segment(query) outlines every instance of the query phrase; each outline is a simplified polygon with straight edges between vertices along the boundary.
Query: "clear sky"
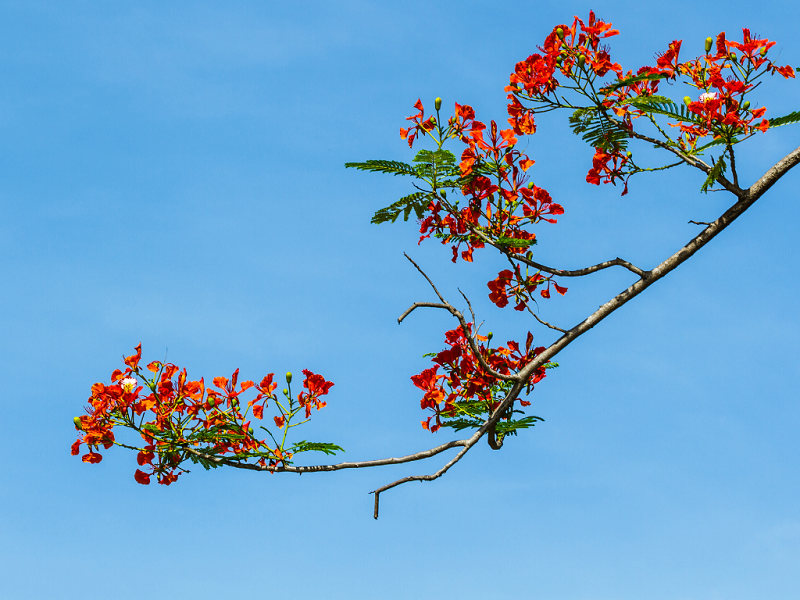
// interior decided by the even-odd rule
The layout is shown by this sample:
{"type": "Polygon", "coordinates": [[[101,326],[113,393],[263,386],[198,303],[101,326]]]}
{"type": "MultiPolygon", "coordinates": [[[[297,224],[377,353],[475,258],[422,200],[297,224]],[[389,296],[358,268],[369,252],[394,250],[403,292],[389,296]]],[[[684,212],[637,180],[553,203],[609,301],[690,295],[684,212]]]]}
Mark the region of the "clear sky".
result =
{"type": "MultiPolygon", "coordinates": [[[[482,443],[442,480],[405,485],[382,495],[381,520],[373,521],[371,490],[406,474],[433,473],[447,457],[397,468],[298,476],[195,470],[170,487],[135,483],[135,455],[115,448],[96,466],[69,455],[73,416],[81,413],[93,382],[105,380],[139,341],[147,361],[166,358],[207,379],[240,369],[246,379],[309,368],[335,382],[327,408],[315,416],[305,436],[342,445],[349,461],[400,455],[445,442],[451,434],[422,431],[419,393],[408,378],[430,364],[421,354],[442,349],[443,332],[455,325],[444,313],[416,313],[399,327],[395,319],[415,300],[432,300],[429,289],[402,256],[407,251],[454,301],[461,286],[499,340],[522,339],[530,328],[544,344],[554,338],[518,312],[493,308],[486,287],[503,263],[486,251],[471,265],[451,265],[448,249],[432,242],[418,246],[414,224],[369,225],[372,213],[410,191],[401,179],[346,170],[343,163],[376,158],[407,160],[412,156],[397,134],[417,98],[472,104],[481,118],[503,120],[507,77],[555,25],[589,13],[587,2],[153,2],[6,1],[0,7],[0,418],[0,595],[4,598],[448,598],[657,599],[796,597],[800,564],[797,233],[799,172],[792,172],[711,245],[559,355],[560,367],[535,389],[532,411],[546,421],[495,452],[482,443]]],[[[699,194],[702,177],[688,171],[632,178],[630,195],[584,183],[592,152],[569,133],[565,115],[557,115],[527,142],[534,177],[567,211],[558,224],[538,228],[537,260],[574,269],[618,256],[650,269],[698,232],[687,220],[711,221],[733,201],[727,194],[699,194]]],[[[597,13],[620,29],[611,53],[627,70],[648,63],[674,39],[683,39],[685,56],[700,53],[704,39],[723,30],[738,37],[743,26],[778,42],[782,62],[800,66],[797,2],[603,2],[597,13]]],[[[543,317],[570,327],[633,280],[621,270],[570,283],[568,296],[541,303],[543,317]]],[[[742,179],[749,183],[798,144],[798,128],[785,127],[753,139],[740,155],[742,179]]],[[[800,108],[800,81],[767,81],[760,99],[774,118],[800,108]]]]}

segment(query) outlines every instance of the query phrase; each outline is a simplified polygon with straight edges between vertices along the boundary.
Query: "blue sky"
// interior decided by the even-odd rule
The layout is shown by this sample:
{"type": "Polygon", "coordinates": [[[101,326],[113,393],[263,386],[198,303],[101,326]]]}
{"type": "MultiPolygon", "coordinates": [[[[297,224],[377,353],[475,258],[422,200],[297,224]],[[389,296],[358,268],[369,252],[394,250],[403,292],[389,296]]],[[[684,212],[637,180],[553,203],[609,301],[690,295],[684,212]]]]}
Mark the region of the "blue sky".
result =
{"type": "MultiPolygon", "coordinates": [[[[395,319],[415,300],[431,300],[431,292],[402,256],[408,251],[451,299],[463,288],[498,339],[521,339],[530,328],[544,344],[554,338],[518,313],[492,307],[485,285],[503,264],[485,251],[470,265],[449,263],[449,250],[432,242],[418,246],[414,224],[369,225],[371,214],[409,191],[402,180],[343,169],[347,161],[411,158],[398,133],[416,98],[472,104],[484,120],[503,119],[507,76],[555,24],[588,14],[589,3],[381,2],[7,2],[0,9],[0,270],[5,290],[0,296],[0,420],[3,424],[0,499],[0,596],[11,598],[206,598],[279,595],[291,598],[789,598],[796,594],[800,557],[798,438],[797,193],[798,173],[791,173],[711,245],[559,355],[560,367],[535,389],[532,411],[546,421],[493,453],[484,443],[436,483],[408,484],[383,495],[380,521],[373,521],[371,490],[403,475],[434,472],[445,458],[396,468],[292,477],[197,469],[171,487],[137,485],[133,453],[111,450],[99,466],[69,456],[73,416],[80,414],[92,383],[105,380],[139,341],[148,360],[168,358],[199,379],[240,371],[247,378],[308,368],[336,382],[327,407],[308,426],[307,438],[339,443],[350,461],[406,454],[449,439],[420,429],[419,394],[408,378],[430,364],[421,355],[442,348],[443,332],[454,325],[444,314],[417,312],[399,327],[395,319]]],[[[544,120],[528,144],[533,176],[567,211],[558,225],[539,228],[538,260],[568,269],[619,256],[650,269],[698,231],[688,220],[711,221],[732,202],[723,194],[699,195],[701,177],[688,171],[633,178],[629,196],[583,182],[591,157],[560,116],[544,120]]],[[[779,43],[782,62],[798,66],[797,4],[776,2],[755,14],[752,3],[728,2],[725,9],[679,0],[665,9],[633,2],[606,2],[598,12],[623,32],[612,44],[612,57],[634,69],[680,38],[687,56],[700,52],[705,37],[746,27],[779,43]]],[[[625,272],[605,272],[571,284],[568,295],[541,305],[550,322],[572,325],[632,281],[625,272]]],[[[740,155],[742,179],[750,182],[797,145],[798,130],[786,127],[752,140],[740,155]]],[[[798,109],[800,83],[769,80],[761,97],[772,117],[798,109]]]]}

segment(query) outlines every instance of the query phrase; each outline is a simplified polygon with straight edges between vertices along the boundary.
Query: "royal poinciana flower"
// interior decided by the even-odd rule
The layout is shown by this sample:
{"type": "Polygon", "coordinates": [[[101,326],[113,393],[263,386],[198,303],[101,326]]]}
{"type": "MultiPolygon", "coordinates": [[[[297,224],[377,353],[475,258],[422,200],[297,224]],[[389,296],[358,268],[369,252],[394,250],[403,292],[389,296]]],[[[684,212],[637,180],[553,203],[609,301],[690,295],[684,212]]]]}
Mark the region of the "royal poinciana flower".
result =
{"type": "Polygon", "coordinates": [[[588,22],[576,17],[571,25],[555,26],[536,53],[517,64],[507,86],[509,122],[517,135],[535,134],[534,116],[560,107],[573,110],[573,129],[593,145],[595,151],[586,181],[596,185],[624,180],[623,195],[628,191],[628,179],[632,174],[653,169],[636,166],[627,153],[628,140],[636,137],[641,127],[645,136],[659,138],[665,146],[676,146],[689,153],[697,152],[699,139],[710,137],[730,147],[756,132],[765,131],[769,128],[765,107],[751,108],[746,96],[753,91],[758,79],[768,73],[794,79],[794,68],[774,64],[768,54],[775,42],[753,36],[748,28],[742,29],[742,42],[728,41],[724,32],[706,42],[706,53],[694,59],[681,61],[682,39],[670,42],[666,51],[656,54],[654,65],[624,72],[618,64],[611,61],[609,49],[600,42],[620,33],[590,12],[588,22]],[[698,101],[686,96],[684,113],[670,98],[659,96],[659,80],[671,83],[683,82],[700,91],[698,101]],[[671,139],[655,120],[665,116],[669,125],[678,129],[678,135],[671,139]],[[643,116],[648,125],[634,125],[643,116]]]}
{"type": "Polygon", "coordinates": [[[75,418],[75,426],[81,433],[70,449],[73,455],[78,455],[85,444],[89,450],[82,458],[83,462],[98,463],[103,459],[98,447],[108,449],[115,445],[138,450],[135,481],[148,485],[154,475],[160,484],[170,485],[186,470],[183,465],[188,461],[197,462],[207,467],[222,459],[275,467],[289,464],[294,454],[311,449],[337,450],[338,446],[322,443],[315,449],[305,442],[300,446],[287,444],[286,435],[293,419],[302,411],[306,420],[310,417],[312,405],[319,410],[327,404],[320,397],[327,395],[333,383],[305,369],[305,390],[295,398],[288,390],[283,402],[275,394],[274,374],[270,373],[257,384],[252,381],[239,382],[238,368],[229,378],[217,377],[212,380],[215,388],[207,389],[203,380],[189,382],[186,370],[169,363],[151,362],[146,368],[150,375],[140,368],[141,345],[137,345],[135,354],[125,358],[126,371],[114,370],[110,384],[94,383],[85,415],[75,418]],[[279,440],[264,428],[271,441],[256,437],[249,414],[260,421],[271,400],[279,413],[274,421],[283,432],[279,440]],[[122,427],[135,431],[144,443],[141,447],[117,441],[114,428],[122,427]],[[243,408],[241,396],[249,390],[255,390],[255,396],[243,408]]]}
{"type": "MultiPolygon", "coordinates": [[[[496,410],[508,390],[508,384],[485,369],[471,349],[467,336],[473,336],[478,343],[480,356],[492,370],[502,375],[516,373],[542,352],[545,347],[532,347],[533,337],[529,332],[523,352],[517,342],[509,341],[506,346],[492,348],[487,344],[491,337],[473,334],[471,323],[465,331],[462,327],[446,332],[445,341],[447,348],[433,356],[434,366],[410,378],[415,386],[425,392],[420,403],[420,407],[433,413],[421,423],[423,428],[436,433],[442,426],[459,428],[478,425],[484,417],[496,410]]],[[[548,364],[535,370],[528,383],[528,394],[546,375],[546,369],[558,365],[548,364]]],[[[505,426],[510,432],[514,429],[512,418],[515,410],[509,410],[507,421],[513,424],[505,426]]],[[[520,399],[519,404],[523,407],[529,406],[531,402],[520,399]]]]}

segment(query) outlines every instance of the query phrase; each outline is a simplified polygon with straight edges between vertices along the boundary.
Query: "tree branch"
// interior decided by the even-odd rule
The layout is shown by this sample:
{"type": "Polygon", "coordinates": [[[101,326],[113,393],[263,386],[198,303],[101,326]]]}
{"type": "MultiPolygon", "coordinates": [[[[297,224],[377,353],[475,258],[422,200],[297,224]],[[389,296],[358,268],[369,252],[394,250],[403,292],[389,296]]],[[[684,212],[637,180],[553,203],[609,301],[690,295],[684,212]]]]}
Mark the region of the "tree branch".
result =
{"type": "Polygon", "coordinates": [[[798,147],[765,173],[762,177],[747,190],[741,190],[737,193],[738,201],[676,253],[648,272],[642,278],[610,300],[582,322],[571,329],[517,374],[524,377],[530,376],[534,370],[547,362],[573,341],[593,327],[623,305],[687,260],[733,222],[751,206],[773,185],[785,174],[800,162],[800,147],[798,147]]]}
{"type": "Polygon", "coordinates": [[[687,260],[747,210],[762,195],[786,173],[800,162],[800,146],[775,165],[747,190],[739,190],[735,194],[739,199],[728,210],[682,248],[653,269],[643,274],[640,280],[636,282],[607,302],[583,321],[567,332],[517,374],[520,379],[491,416],[477,432],[465,442],[464,447],[454,458],[441,469],[432,475],[406,477],[375,490],[376,495],[374,517],[378,516],[378,494],[408,481],[430,481],[439,477],[463,457],[479,438],[497,423],[502,415],[515,401],[523,387],[535,370],[548,362],[569,344],[592,328],[616,310],[687,260]]]}
{"type": "Polygon", "coordinates": [[[441,304],[437,303],[415,303],[398,318],[398,323],[401,323],[404,318],[414,310],[419,307],[441,308],[451,313],[459,322],[473,354],[485,371],[493,377],[499,379],[506,381],[518,381],[517,376],[513,375],[503,375],[492,368],[486,361],[482,355],[474,339],[474,335],[469,333],[469,329],[468,324],[462,313],[445,300],[428,277],[416,263],[406,254],[404,254],[407,258],[427,280],[441,301],[441,304]]]}
{"type": "MultiPolygon", "coordinates": [[[[619,308],[687,260],[741,215],[786,173],[800,162],[800,146],[781,160],[748,189],[734,192],[738,199],[727,211],[678,251],[649,272],[641,271],[640,279],[607,302],[583,321],[567,332],[514,376],[508,377],[492,373],[496,377],[515,382],[511,390],[493,413],[470,438],[452,441],[431,449],[404,456],[367,461],[311,466],[264,466],[241,462],[228,458],[206,454],[193,448],[185,448],[186,452],[213,463],[250,470],[294,473],[298,474],[358,468],[364,468],[412,462],[429,458],[455,447],[463,448],[435,474],[405,477],[374,490],[375,498],[374,519],[378,517],[379,497],[382,492],[411,481],[432,481],[440,477],[465,456],[468,451],[488,432],[492,430],[504,413],[515,401],[536,369],[545,364],[576,339],[591,329],[619,308]]],[[[443,298],[430,280],[413,260],[407,257],[429,282],[442,303],[416,303],[402,315],[401,320],[417,307],[444,308],[456,316],[466,332],[466,323],[462,315],[443,298]]],[[[481,358],[471,337],[467,336],[477,357],[481,358]]],[[[588,269],[599,270],[607,267],[597,265],[588,269]]],[[[608,261],[600,265],[622,264],[614,261],[608,261]]],[[[506,254],[505,249],[491,243],[506,254]]]]}
{"type": "Polygon", "coordinates": [[[291,465],[277,466],[261,465],[241,462],[233,459],[220,456],[210,455],[190,447],[186,447],[185,451],[197,457],[219,465],[229,466],[234,468],[259,471],[267,471],[279,473],[297,473],[297,474],[334,471],[350,469],[366,468],[407,463],[429,458],[455,447],[465,446],[468,440],[454,440],[433,448],[404,456],[373,460],[341,463],[326,465],[296,466],[291,465]]]}
{"type": "Polygon", "coordinates": [[[747,191],[750,197],[753,198],[753,202],[759,198],[769,189],[787,172],[800,162],[800,146],[777,163],[771,168],[756,182],[747,191]]]}
{"type": "Polygon", "coordinates": [[[453,458],[440,469],[433,474],[420,476],[410,476],[402,478],[379,488],[373,491],[375,495],[374,518],[378,519],[379,501],[379,494],[382,492],[408,482],[415,481],[432,481],[439,478],[461,459],[480,439],[488,431],[493,428],[503,413],[502,406],[513,403],[525,385],[521,382],[517,382],[509,392],[501,405],[473,435],[466,440],[461,440],[464,442],[463,447],[453,458]]]}
{"type": "Polygon", "coordinates": [[[524,257],[515,253],[511,253],[507,247],[497,243],[486,235],[481,231],[469,225],[468,225],[473,233],[479,237],[484,243],[488,244],[497,249],[510,259],[516,260],[544,272],[563,277],[577,277],[582,276],[614,266],[621,266],[641,277],[644,275],[644,271],[629,262],[618,257],[589,267],[575,270],[565,270],[552,268],[524,257]]]}

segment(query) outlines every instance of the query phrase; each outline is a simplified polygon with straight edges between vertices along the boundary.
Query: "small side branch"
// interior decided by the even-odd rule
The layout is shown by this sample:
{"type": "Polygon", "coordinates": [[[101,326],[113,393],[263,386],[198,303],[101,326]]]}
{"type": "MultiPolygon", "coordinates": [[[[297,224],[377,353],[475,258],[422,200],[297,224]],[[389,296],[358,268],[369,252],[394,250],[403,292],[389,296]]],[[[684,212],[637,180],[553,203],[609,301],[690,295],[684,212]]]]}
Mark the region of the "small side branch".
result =
{"type": "Polygon", "coordinates": [[[403,320],[417,308],[438,308],[442,309],[449,310],[449,305],[441,303],[421,302],[414,302],[398,319],[398,324],[402,323],[403,320]]]}
{"type": "Polygon", "coordinates": [[[527,258],[513,255],[512,258],[533,267],[556,276],[567,277],[578,277],[586,275],[615,266],[620,266],[630,271],[640,277],[644,277],[647,272],[627,261],[618,257],[589,267],[575,270],[569,270],[555,269],[528,259],[527,258]]]}
{"type": "Polygon", "coordinates": [[[526,304],[526,308],[531,315],[540,323],[551,329],[556,330],[563,333],[566,333],[566,330],[553,325],[547,322],[542,319],[532,310],[526,304]]]}
{"type": "Polygon", "coordinates": [[[432,481],[439,478],[461,459],[488,431],[493,430],[496,424],[510,405],[515,401],[524,387],[524,383],[518,381],[508,393],[505,399],[480,428],[468,439],[463,441],[463,449],[458,452],[455,457],[433,474],[420,476],[408,476],[381,487],[373,491],[375,495],[374,518],[378,519],[379,501],[379,494],[402,484],[414,481],[432,481]]]}
{"type": "MultiPolygon", "coordinates": [[[[505,375],[498,372],[489,365],[481,353],[473,334],[470,334],[468,324],[462,313],[445,300],[436,288],[430,279],[414,261],[406,254],[404,254],[429,283],[441,301],[441,303],[432,303],[416,302],[397,319],[399,324],[412,312],[417,308],[425,307],[445,309],[452,314],[459,322],[473,354],[476,358],[484,371],[494,377],[506,381],[518,381],[517,375],[505,375]]],[[[467,301],[471,311],[471,305],[467,299],[467,301]]]]}
{"type": "Polygon", "coordinates": [[[430,458],[452,448],[465,446],[470,441],[461,439],[452,441],[430,449],[400,457],[393,457],[368,461],[346,462],[328,465],[296,466],[291,465],[281,466],[263,466],[256,464],[241,462],[231,458],[207,454],[194,448],[186,447],[185,451],[195,456],[216,464],[242,469],[258,471],[268,471],[278,473],[296,473],[298,474],[335,471],[349,469],[367,468],[413,462],[430,458]]]}
{"type": "Polygon", "coordinates": [[[515,253],[510,252],[508,248],[494,241],[481,231],[470,226],[471,231],[480,238],[485,243],[495,248],[511,259],[520,262],[544,272],[561,277],[578,277],[586,275],[608,268],[615,266],[620,266],[632,272],[642,278],[647,272],[627,261],[618,257],[589,267],[575,270],[566,270],[553,268],[534,261],[515,253]]]}
{"type": "Polygon", "coordinates": [[[375,496],[374,501],[374,519],[378,520],[379,510],[379,495],[383,492],[405,483],[413,481],[432,481],[442,476],[467,453],[471,446],[466,446],[456,454],[456,456],[440,469],[434,473],[429,475],[415,476],[408,476],[381,487],[371,492],[375,496]]]}

